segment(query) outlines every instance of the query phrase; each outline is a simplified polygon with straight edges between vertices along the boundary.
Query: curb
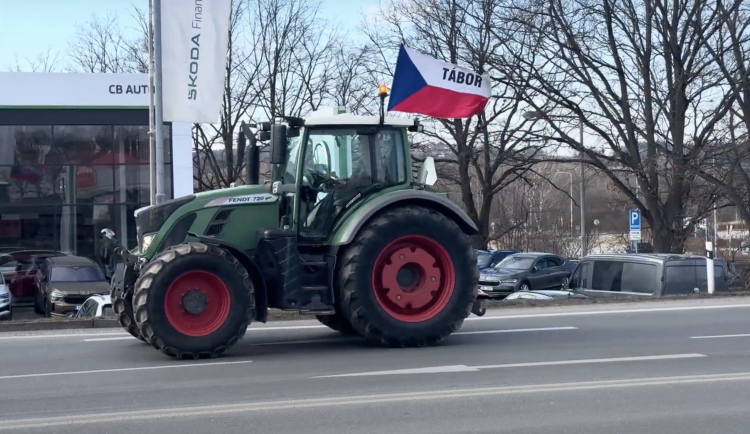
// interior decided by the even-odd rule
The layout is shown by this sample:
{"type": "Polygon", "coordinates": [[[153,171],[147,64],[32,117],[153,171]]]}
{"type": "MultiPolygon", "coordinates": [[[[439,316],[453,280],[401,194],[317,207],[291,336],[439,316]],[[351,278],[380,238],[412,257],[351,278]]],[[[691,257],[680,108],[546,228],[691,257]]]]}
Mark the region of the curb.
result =
{"type": "Polygon", "coordinates": [[[56,330],[81,329],[102,328],[118,328],[122,326],[114,319],[67,320],[27,320],[0,322],[0,333],[5,332],[39,331],[56,330]]]}
{"type": "MultiPolygon", "coordinates": [[[[727,292],[711,295],[706,294],[690,295],[665,296],[657,298],[651,297],[638,297],[628,296],[605,298],[579,299],[527,300],[515,300],[511,301],[495,300],[487,300],[484,304],[488,310],[519,309],[537,307],[575,306],[656,302],[696,300],[725,299],[750,297],[750,291],[741,292],[727,292]]],[[[59,330],[82,329],[121,328],[116,319],[61,319],[41,319],[6,321],[0,322],[0,332],[47,331],[59,330]]],[[[274,311],[269,313],[267,322],[302,320],[314,319],[314,315],[301,315],[295,312],[274,311]]]]}

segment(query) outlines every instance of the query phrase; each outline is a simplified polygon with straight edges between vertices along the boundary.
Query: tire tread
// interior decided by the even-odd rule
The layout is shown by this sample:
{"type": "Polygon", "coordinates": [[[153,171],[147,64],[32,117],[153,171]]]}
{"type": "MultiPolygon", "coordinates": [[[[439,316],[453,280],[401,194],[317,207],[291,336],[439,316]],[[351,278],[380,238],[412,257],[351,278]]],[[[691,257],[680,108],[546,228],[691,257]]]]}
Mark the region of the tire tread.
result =
{"type": "Polygon", "coordinates": [[[191,242],[177,245],[157,255],[143,270],[136,282],[133,300],[136,322],[145,340],[155,348],[170,357],[182,359],[200,359],[217,357],[225,352],[243,338],[249,325],[254,317],[255,301],[254,286],[247,271],[235,257],[222,248],[202,243],[191,242]],[[167,346],[161,337],[155,335],[147,308],[148,293],[151,283],[159,273],[169,264],[186,255],[207,255],[219,257],[228,262],[243,280],[250,300],[242,322],[232,337],[226,342],[218,343],[208,351],[198,352],[183,351],[167,346]]]}
{"type": "Polygon", "coordinates": [[[449,218],[431,209],[418,206],[407,206],[387,210],[367,223],[341,256],[338,283],[343,314],[348,318],[353,328],[370,341],[390,347],[420,347],[431,346],[439,343],[462,326],[464,319],[470,315],[477,296],[479,273],[476,267],[466,270],[455,270],[456,273],[471,272],[474,283],[472,296],[463,298],[464,305],[460,307],[463,316],[433,328],[419,337],[410,337],[387,331],[370,318],[360,299],[360,290],[357,284],[357,277],[360,269],[366,270],[369,264],[362,262],[363,253],[370,241],[382,236],[382,227],[396,223],[406,224],[431,220],[440,225],[463,251],[463,255],[471,261],[476,262],[476,253],[467,235],[449,218]]]}

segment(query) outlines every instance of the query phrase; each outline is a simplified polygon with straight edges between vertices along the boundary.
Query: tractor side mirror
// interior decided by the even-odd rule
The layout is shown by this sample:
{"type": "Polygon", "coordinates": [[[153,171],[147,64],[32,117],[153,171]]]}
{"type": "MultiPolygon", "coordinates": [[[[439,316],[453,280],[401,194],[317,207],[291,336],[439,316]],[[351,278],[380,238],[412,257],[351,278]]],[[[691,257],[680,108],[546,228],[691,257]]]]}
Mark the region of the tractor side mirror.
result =
{"type": "Polygon", "coordinates": [[[433,157],[427,157],[423,163],[418,174],[418,183],[426,185],[434,185],[437,180],[437,175],[433,157]]]}
{"type": "Polygon", "coordinates": [[[273,124],[271,130],[271,153],[270,160],[271,164],[282,164],[286,163],[287,151],[287,127],[283,124],[273,124]]]}

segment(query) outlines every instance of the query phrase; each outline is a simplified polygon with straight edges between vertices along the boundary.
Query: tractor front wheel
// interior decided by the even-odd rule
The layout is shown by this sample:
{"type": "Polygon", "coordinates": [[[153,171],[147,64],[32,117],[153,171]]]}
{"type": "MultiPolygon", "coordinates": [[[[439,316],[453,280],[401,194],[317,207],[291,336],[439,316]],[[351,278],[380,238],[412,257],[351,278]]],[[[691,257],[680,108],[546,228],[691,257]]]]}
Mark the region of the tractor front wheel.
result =
{"type": "Polygon", "coordinates": [[[198,243],[179,244],[157,255],[144,269],[136,282],[133,300],[137,325],[147,342],[168,356],[185,359],[211,358],[220,355],[239,341],[244,335],[254,315],[255,304],[254,287],[247,271],[234,256],[219,247],[198,243]]]}
{"type": "Polygon", "coordinates": [[[371,341],[394,347],[411,347],[432,345],[440,342],[458,329],[470,314],[478,293],[478,270],[476,266],[476,254],[467,235],[450,219],[434,210],[415,206],[388,210],[365,225],[353,243],[343,252],[337,279],[342,311],[357,332],[371,341]]]}
{"type": "Polygon", "coordinates": [[[135,321],[132,300],[128,300],[120,296],[119,286],[123,283],[112,284],[110,295],[113,309],[119,323],[129,334],[138,339],[145,342],[145,341],[135,321]]]}

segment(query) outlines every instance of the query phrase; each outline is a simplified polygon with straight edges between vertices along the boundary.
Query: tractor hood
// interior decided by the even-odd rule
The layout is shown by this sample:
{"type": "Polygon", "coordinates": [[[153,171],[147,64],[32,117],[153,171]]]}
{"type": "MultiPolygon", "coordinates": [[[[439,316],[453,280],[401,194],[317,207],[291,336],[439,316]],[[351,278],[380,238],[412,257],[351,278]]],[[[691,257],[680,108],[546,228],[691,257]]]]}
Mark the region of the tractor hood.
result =
{"type": "MultiPolygon", "coordinates": [[[[243,206],[267,204],[278,201],[279,197],[270,193],[270,186],[252,185],[244,185],[228,188],[198,193],[169,200],[157,205],[150,206],[139,209],[135,212],[138,240],[140,241],[144,235],[160,233],[153,241],[158,242],[168,233],[161,229],[167,224],[167,229],[173,228],[180,218],[187,215],[209,211],[212,215],[219,207],[239,205],[243,206]]],[[[190,227],[191,222],[185,221],[186,226],[181,228],[172,241],[179,242],[184,238],[183,232],[187,231],[190,227]]]]}
{"type": "Polygon", "coordinates": [[[244,204],[252,202],[264,203],[278,199],[271,194],[268,186],[252,185],[241,186],[197,193],[165,201],[160,204],[144,207],[135,211],[137,233],[140,235],[157,231],[175,211],[184,205],[190,203],[190,208],[197,208],[219,206],[231,204],[244,204]],[[260,195],[264,201],[257,200],[260,195]]]}

